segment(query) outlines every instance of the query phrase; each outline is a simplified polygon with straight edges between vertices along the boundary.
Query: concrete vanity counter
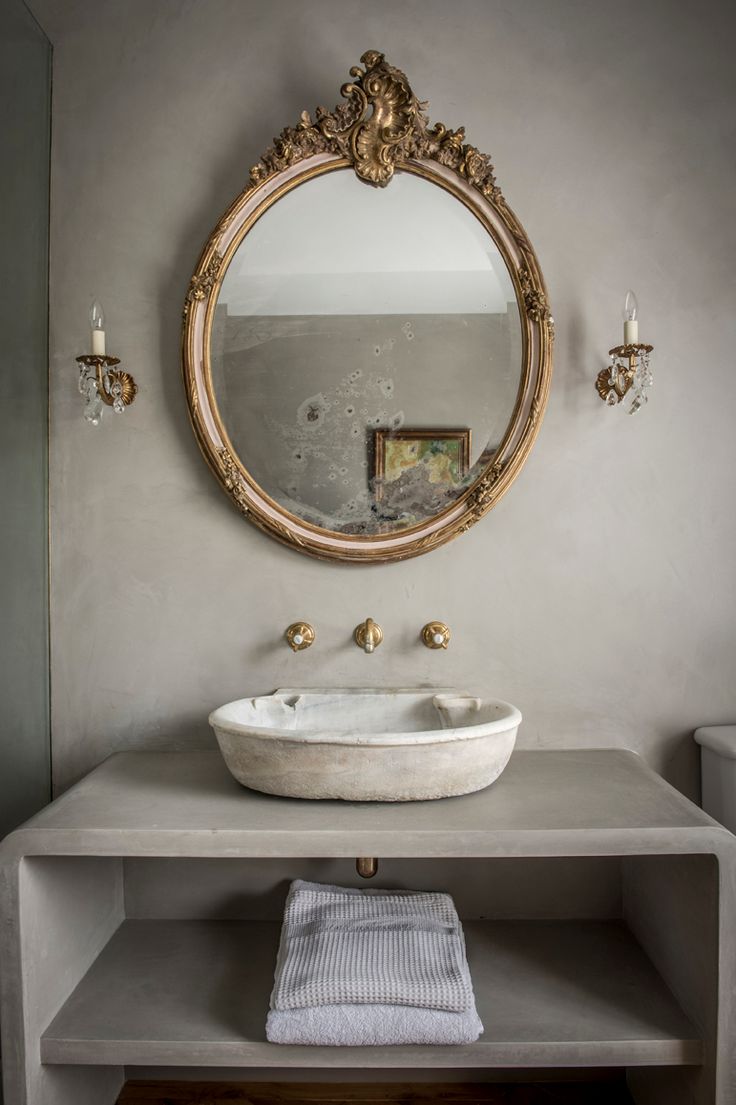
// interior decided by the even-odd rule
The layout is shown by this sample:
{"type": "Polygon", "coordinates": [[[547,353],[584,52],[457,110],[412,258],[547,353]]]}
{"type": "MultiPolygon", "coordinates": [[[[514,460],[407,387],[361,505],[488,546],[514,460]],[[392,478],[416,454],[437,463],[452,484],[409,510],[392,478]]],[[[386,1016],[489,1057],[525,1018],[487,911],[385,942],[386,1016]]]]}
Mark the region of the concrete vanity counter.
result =
{"type": "Polygon", "coordinates": [[[7,1105],[111,1105],[127,1076],[281,1077],[284,1071],[310,1070],[315,1078],[370,1067],[372,1072],[463,1071],[474,1081],[502,1068],[625,1067],[636,1102],[732,1105],[736,1098],[733,1046],[735,971],[736,840],[647,767],[635,753],[617,750],[517,751],[497,784],[477,794],[431,802],[394,804],[321,802],[276,798],[245,790],[232,779],[218,753],[122,753],[114,756],[3,843],[1,854],[3,1064],[7,1105]],[[357,885],[356,856],[376,856],[382,862],[373,885],[449,889],[465,922],[469,959],[485,1034],[468,1047],[318,1048],[278,1047],[265,1041],[265,1021],[285,888],[297,876],[357,885]]]}

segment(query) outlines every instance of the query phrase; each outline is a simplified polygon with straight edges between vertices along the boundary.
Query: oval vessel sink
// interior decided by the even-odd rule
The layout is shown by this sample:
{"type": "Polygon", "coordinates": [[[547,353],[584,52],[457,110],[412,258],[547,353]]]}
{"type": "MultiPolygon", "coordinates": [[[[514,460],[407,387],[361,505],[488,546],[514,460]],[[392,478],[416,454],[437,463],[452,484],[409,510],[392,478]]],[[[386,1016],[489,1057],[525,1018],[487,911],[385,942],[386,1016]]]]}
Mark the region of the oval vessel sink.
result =
{"type": "Polygon", "coordinates": [[[441,798],[478,791],[496,780],[508,763],[521,719],[519,709],[503,701],[477,698],[445,689],[280,690],[271,695],[237,700],[214,710],[209,719],[230,772],[241,784],[256,790],[289,797],[367,801],[403,801],[441,798]]]}

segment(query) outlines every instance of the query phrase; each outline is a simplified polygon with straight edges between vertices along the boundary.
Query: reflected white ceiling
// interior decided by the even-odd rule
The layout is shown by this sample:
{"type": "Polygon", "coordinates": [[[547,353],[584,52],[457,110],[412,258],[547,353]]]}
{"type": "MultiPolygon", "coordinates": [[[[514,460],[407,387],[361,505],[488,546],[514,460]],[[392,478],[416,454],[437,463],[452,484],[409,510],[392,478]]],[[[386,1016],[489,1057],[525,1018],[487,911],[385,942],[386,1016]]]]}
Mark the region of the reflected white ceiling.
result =
{"type": "Polygon", "coordinates": [[[505,313],[515,298],[512,284],[500,253],[479,220],[450,193],[418,177],[399,173],[385,189],[372,188],[347,169],[305,183],[285,195],[256,223],[233,258],[222,287],[220,301],[232,315],[505,313]]]}

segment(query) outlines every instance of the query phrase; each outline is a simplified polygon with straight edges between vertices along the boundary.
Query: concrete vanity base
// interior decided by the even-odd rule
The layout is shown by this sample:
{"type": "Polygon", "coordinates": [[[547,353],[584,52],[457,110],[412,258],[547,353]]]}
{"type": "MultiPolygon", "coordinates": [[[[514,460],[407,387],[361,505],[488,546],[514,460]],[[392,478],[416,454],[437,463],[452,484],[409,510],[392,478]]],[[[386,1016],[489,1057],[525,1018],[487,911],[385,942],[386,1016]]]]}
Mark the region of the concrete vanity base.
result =
{"type": "Polygon", "coordinates": [[[6,1105],[112,1105],[126,1078],[177,1078],[356,1080],[414,1081],[417,1072],[443,1080],[499,1080],[503,1071],[625,1068],[634,1100],[644,1105],[734,1105],[736,1073],[732,1044],[736,982],[736,839],[656,776],[633,752],[599,751],[517,751],[497,784],[475,795],[408,805],[303,801],[270,797],[240,788],[216,753],[119,753],[3,843],[0,853],[3,1057],[6,1105]],[[357,886],[353,860],[360,855],[381,858],[376,886],[443,887],[452,893],[465,923],[470,964],[485,1034],[468,1047],[312,1048],[269,1045],[264,1030],[281,911],[288,881],[299,876],[357,886]]]}

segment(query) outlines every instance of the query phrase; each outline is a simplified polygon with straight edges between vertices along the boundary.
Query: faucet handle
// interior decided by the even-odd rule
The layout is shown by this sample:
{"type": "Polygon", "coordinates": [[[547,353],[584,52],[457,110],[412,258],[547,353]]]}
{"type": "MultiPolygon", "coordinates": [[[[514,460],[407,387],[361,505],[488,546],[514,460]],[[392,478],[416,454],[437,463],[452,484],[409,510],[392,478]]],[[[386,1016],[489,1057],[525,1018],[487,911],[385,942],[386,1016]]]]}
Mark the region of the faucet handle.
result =
{"type": "Polygon", "coordinates": [[[309,623],[303,622],[297,622],[290,625],[285,632],[286,640],[293,651],[300,651],[310,647],[313,643],[316,635],[314,629],[309,623]]]}
{"type": "Polygon", "coordinates": [[[433,649],[447,649],[451,635],[449,627],[444,623],[438,621],[434,621],[426,624],[421,631],[421,638],[426,647],[433,649]]]}
{"type": "Polygon", "coordinates": [[[354,639],[356,644],[360,647],[368,654],[373,652],[381,643],[383,639],[383,632],[380,626],[369,617],[365,622],[358,625],[354,631],[354,639]]]}

